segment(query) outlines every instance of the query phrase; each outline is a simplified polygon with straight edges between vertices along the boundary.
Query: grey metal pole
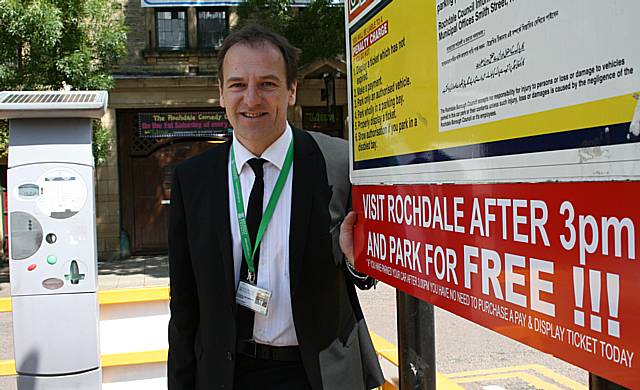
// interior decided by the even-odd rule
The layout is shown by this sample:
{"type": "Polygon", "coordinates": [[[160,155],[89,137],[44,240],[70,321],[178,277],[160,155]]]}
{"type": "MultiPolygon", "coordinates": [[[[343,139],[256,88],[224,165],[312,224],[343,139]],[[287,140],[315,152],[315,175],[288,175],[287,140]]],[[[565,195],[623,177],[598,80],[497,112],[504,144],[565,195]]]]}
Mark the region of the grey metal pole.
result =
{"type": "Polygon", "coordinates": [[[604,378],[598,376],[592,373],[589,373],[589,390],[626,390],[627,388],[614,383],[604,378]]]}
{"type": "Polygon", "coordinates": [[[434,306],[397,290],[396,294],[397,306],[397,324],[398,338],[400,386],[400,390],[432,390],[436,388],[435,349],[435,339],[434,306]]]}

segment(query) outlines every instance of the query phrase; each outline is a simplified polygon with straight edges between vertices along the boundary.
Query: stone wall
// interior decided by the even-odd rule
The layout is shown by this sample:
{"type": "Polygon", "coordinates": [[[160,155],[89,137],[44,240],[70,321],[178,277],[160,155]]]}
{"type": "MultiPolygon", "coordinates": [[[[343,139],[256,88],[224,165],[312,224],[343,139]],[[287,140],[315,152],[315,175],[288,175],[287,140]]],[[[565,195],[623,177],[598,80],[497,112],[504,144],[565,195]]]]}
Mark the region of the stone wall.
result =
{"type": "Polygon", "coordinates": [[[129,29],[127,43],[128,52],[127,57],[120,61],[113,69],[114,74],[129,75],[193,75],[197,74],[206,75],[214,75],[216,71],[216,52],[212,50],[198,49],[196,37],[196,9],[192,7],[187,9],[189,23],[188,27],[189,37],[189,49],[181,51],[160,51],[156,49],[155,12],[153,8],[142,8],[140,0],[121,0],[126,24],[129,29]]]}
{"type": "Polygon", "coordinates": [[[112,130],[112,135],[114,140],[111,153],[107,161],[102,165],[96,168],[96,208],[97,242],[98,258],[102,261],[108,261],[120,258],[120,246],[119,242],[120,224],[119,180],[118,180],[117,147],[117,137],[115,121],[115,110],[109,109],[107,113],[102,120],[103,125],[112,130]]]}
{"type": "MultiPolygon", "coordinates": [[[[120,61],[120,66],[127,66],[144,65],[144,60],[143,53],[146,48],[148,37],[147,31],[148,29],[146,21],[145,11],[141,6],[141,0],[119,0],[122,5],[125,19],[125,23],[128,29],[127,42],[128,52],[127,57],[120,61]]],[[[120,68],[117,66],[115,72],[120,68]]]]}

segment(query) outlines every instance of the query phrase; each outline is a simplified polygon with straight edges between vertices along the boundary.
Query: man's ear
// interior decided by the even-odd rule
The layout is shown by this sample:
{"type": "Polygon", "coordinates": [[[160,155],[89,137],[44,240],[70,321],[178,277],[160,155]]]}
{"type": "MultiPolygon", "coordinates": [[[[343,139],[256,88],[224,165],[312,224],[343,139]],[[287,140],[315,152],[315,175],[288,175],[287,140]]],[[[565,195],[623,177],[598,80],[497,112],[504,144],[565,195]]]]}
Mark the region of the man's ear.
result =
{"type": "Polygon", "coordinates": [[[219,85],[218,84],[219,94],[219,104],[221,107],[225,107],[224,99],[223,94],[223,90],[222,81],[218,79],[219,85]]]}
{"type": "Polygon", "coordinates": [[[290,106],[291,106],[295,105],[296,99],[297,84],[297,80],[294,80],[292,83],[290,88],[288,89],[289,93],[288,102],[290,106]]]}

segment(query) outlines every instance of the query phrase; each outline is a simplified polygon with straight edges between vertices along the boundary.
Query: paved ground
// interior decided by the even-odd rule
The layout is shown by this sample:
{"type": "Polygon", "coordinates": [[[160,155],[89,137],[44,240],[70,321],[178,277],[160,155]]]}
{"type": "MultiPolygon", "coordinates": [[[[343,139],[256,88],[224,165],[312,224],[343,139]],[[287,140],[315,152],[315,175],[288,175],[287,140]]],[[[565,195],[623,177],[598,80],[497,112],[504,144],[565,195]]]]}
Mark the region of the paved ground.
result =
{"type": "MultiPolygon", "coordinates": [[[[588,373],[584,370],[510,339],[436,307],[435,312],[436,358],[436,368],[439,373],[450,375],[475,372],[467,375],[466,383],[461,386],[468,390],[512,390],[544,388],[548,389],[587,388],[588,373]]],[[[381,282],[375,290],[359,292],[360,301],[370,329],[397,346],[396,309],[396,290],[381,282]]]]}

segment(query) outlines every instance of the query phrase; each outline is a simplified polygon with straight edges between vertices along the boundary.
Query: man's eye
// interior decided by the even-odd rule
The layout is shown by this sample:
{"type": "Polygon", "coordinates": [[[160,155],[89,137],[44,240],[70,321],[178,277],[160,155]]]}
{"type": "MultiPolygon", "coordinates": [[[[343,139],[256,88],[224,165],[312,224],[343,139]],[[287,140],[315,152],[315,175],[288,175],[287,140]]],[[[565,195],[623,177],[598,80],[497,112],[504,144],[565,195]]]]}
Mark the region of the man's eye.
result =
{"type": "Polygon", "coordinates": [[[241,83],[233,83],[227,86],[230,88],[235,88],[233,89],[242,88],[243,84],[241,83]]]}
{"type": "Polygon", "coordinates": [[[276,86],[276,84],[272,82],[264,82],[262,83],[264,87],[268,87],[271,88],[276,86]]]}

